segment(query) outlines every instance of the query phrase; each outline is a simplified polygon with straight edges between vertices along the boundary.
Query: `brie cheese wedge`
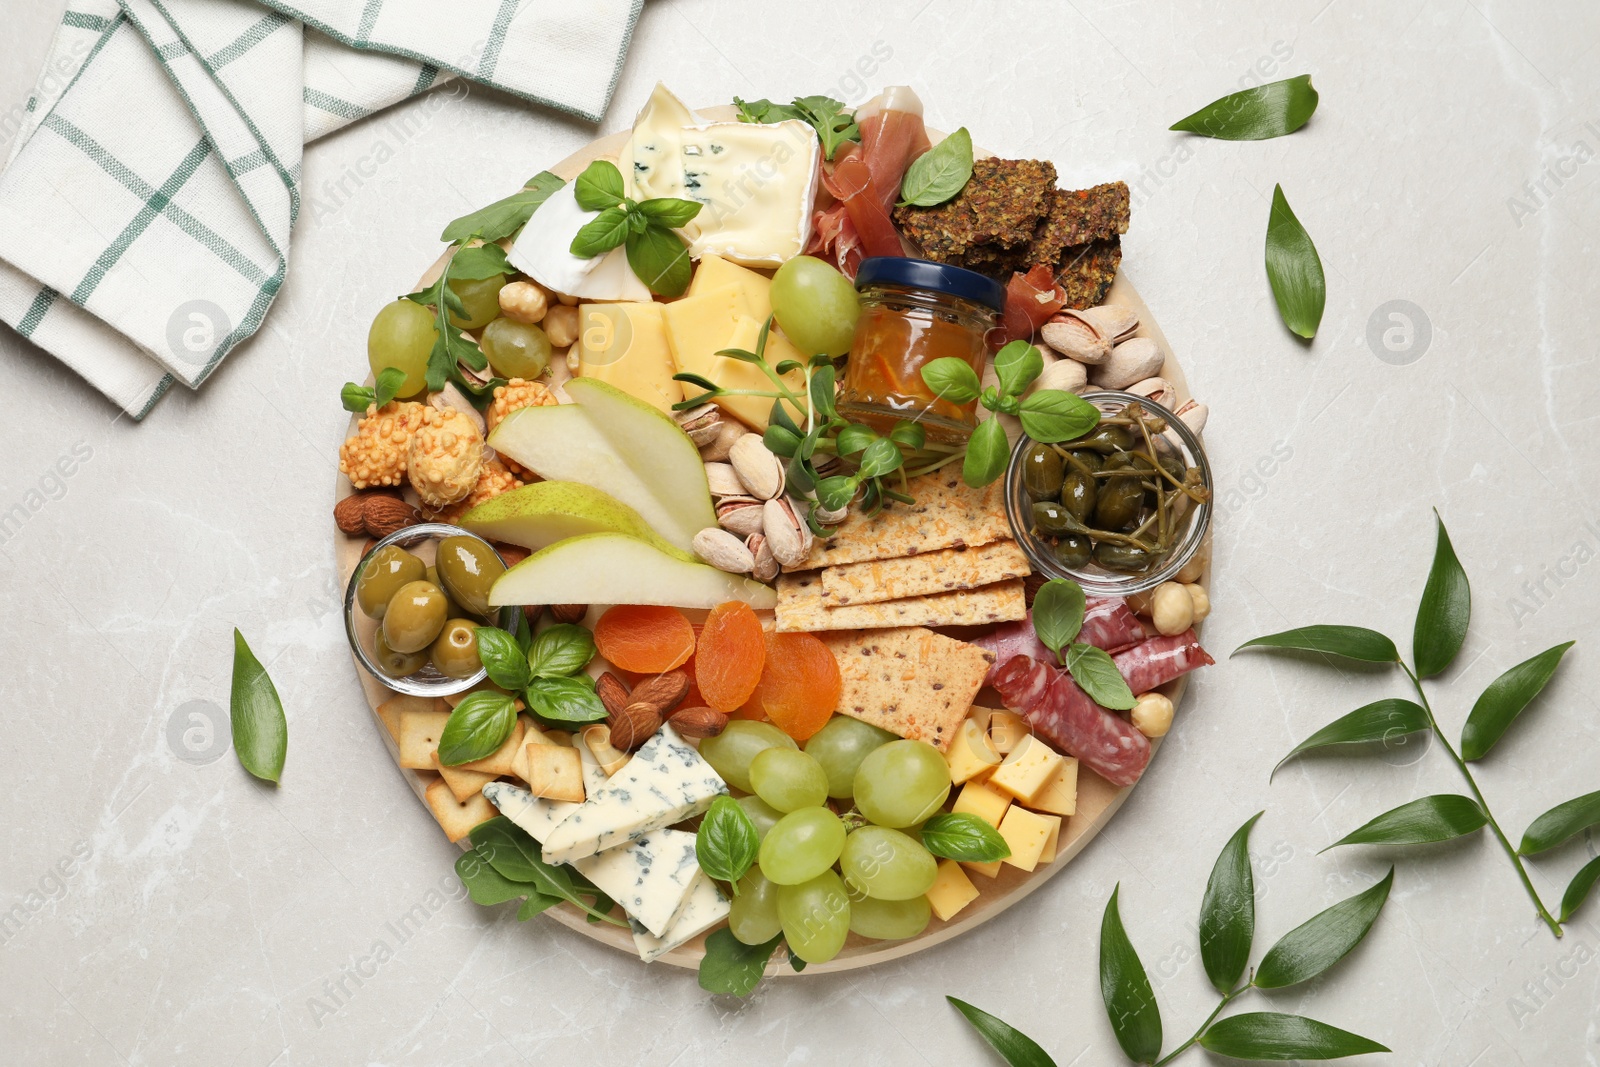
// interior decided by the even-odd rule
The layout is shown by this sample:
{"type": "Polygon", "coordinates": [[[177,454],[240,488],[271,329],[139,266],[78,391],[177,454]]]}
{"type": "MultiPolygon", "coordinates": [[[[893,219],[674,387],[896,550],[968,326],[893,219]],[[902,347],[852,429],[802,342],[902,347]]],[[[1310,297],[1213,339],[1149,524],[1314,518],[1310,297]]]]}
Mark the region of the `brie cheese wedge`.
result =
{"type": "Polygon", "coordinates": [[[515,267],[549,289],[565,295],[596,301],[648,301],[652,298],[648,287],[635,275],[627,261],[625,249],[619,246],[599,256],[588,258],[576,256],[569,249],[580,229],[600,213],[583,210],[577,203],[573,182],[568,182],[535,210],[507,254],[508,261],[515,267]]]}

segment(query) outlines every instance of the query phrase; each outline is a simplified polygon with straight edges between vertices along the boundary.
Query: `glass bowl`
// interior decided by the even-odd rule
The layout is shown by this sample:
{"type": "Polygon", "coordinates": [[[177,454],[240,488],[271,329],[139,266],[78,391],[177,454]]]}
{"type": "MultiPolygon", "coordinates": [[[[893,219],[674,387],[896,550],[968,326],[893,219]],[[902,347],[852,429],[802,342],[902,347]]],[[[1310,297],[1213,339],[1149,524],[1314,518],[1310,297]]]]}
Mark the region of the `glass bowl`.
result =
{"type": "MultiPolygon", "coordinates": [[[[1063,578],[1075,581],[1091,596],[1122,597],[1144,592],[1172,579],[1196,553],[1206,537],[1212,511],[1211,500],[1187,508],[1182,516],[1171,548],[1159,567],[1144,575],[1128,574],[1107,569],[1093,562],[1081,568],[1068,567],[1056,559],[1048,544],[1033,536],[1032,503],[1023,485],[1023,455],[1034,442],[1024,434],[1015,447],[1005,475],[1005,506],[1014,537],[1023,548],[1035,574],[1050,578],[1063,578]]],[[[1082,394],[1084,399],[1095,405],[1103,414],[1113,414],[1134,403],[1149,415],[1165,420],[1169,430],[1157,440],[1158,448],[1169,447],[1185,466],[1199,470],[1201,483],[1209,495],[1214,487],[1211,472],[1200,439],[1173,413],[1150,399],[1129,392],[1107,390],[1082,394]]]]}
{"type": "MultiPolygon", "coordinates": [[[[391,545],[398,545],[409,550],[424,543],[431,545],[439,539],[456,536],[466,537],[484,544],[504,564],[504,560],[489,542],[462,528],[444,523],[425,523],[407,527],[377,541],[369,552],[364,555],[350,576],[344,598],[344,619],[347,637],[353,652],[361,666],[385,686],[403,694],[427,697],[440,697],[466,691],[488,677],[482,667],[474,674],[464,678],[453,678],[440,673],[430,661],[419,671],[404,677],[391,676],[377,663],[371,650],[378,624],[359,609],[356,599],[357,582],[368,562],[375,553],[391,545]]],[[[499,611],[496,625],[515,633],[520,607],[508,606],[499,611]]],[[[430,551],[418,553],[431,567],[430,551]]]]}

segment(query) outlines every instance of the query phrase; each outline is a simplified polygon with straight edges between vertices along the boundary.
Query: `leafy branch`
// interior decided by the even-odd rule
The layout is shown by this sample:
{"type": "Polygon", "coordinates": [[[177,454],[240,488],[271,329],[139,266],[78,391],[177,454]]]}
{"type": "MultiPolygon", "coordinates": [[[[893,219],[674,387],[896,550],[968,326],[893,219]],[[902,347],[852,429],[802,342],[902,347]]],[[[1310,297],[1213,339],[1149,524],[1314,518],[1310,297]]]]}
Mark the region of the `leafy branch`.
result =
{"type": "Polygon", "coordinates": [[[582,258],[592,258],[624,245],[630,267],[655,295],[678,297],[687,289],[693,270],[689,249],[675,230],[685,226],[699,214],[702,205],[696,201],[666,197],[636,201],[626,196],[621,170],[607,160],[595,160],[574,182],[574,195],[579,207],[599,214],[580,228],[570,244],[570,254],[582,258]]]}

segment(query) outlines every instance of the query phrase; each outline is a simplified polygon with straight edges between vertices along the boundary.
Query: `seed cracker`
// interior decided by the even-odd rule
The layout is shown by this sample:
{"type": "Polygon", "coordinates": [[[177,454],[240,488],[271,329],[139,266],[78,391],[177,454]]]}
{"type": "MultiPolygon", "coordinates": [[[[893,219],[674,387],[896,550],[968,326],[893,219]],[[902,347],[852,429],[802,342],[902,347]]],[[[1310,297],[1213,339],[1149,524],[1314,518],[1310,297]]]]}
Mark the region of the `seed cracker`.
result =
{"type": "Polygon", "coordinates": [[[817,572],[782,575],[778,583],[778,600],[775,611],[778,632],[813,632],[852,629],[870,629],[913,626],[972,626],[1024,619],[1027,612],[1021,579],[1015,579],[978,588],[881,602],[829,607],[823,594],[822,581],[817,572]]]}
{"type": "Polygon", "coordinates": [[[945,752],[957,734],[993,660],[993,653],[917,626],[864,632],[827,633],[820,636],[837,658],[843,684],[838,711],[907,738],[922,740],[945,752]]]}
{"type": "Polygon", "coordinates": [[[965,253],[975,245],[998,245],[1009,248],[1025,245],[1032,239],[1038,220],[1047,213],[1057,174],[1051,161],[990,159],[976,160],[971,178],[959,194],[944,204],[930,208],[906,206],[895,209],[893,219],[903,232],[919,244],[927,258],[942,262],[960,264],[965,253]]]}
{"type": "Polygon", "coordinates": [[[999,480],[979,490],[964,485],[959,469],[948,468],[908,480],[907,493],[917,501],[909,505],[896,503],[870,519],[855,508],[830,537],[817,540],[808,558],[798,571],[857,562],[905,557],[942,549],[979,546],[1012,537],[1004,512],[1003,488],[999,480]]]}
{"type": "Polygon", "coordinates": [[[1112,237],[1066,248],[1057,271],[1059,281],[1066,293],[1066,308],[1079,310],[1097,306],[1103,302],[1113,283],[1121,260],[1120,237],[1112,237]]]}
{"type": "Polygon", "coordinates": [[[946,549],[898,559],[862,562],[827,568],[820,573],[825,602],[832,606],[873,603],[973,589],[1011,579],[1024,577],[1032,573],[1026,555],[1014,540],[1000,540],[987,545],[965,549],[946,549]]]}

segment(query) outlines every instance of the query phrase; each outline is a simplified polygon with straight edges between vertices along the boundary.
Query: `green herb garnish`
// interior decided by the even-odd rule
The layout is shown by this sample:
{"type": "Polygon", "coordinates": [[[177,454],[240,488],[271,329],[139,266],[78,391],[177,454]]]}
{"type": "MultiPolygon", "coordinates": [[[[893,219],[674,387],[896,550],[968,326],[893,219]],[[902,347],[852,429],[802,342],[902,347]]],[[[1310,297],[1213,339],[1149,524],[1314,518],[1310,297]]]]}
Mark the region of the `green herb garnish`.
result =
{"type": "Polygon", "coordinates": [[[405,373],[398,368],[387,367],[376,376],[374,388],[369,388],[348,381],[341,390],[341,403],[345,410],[354,413],[365,413],[372,404],[381,409],[394,399],[405,379],[405,373]]]}
{"type": "Polygon", "coordinates": [[[699,826],[696,835],[696,853],[701,869],[711,877],[729,883],[735,896],[738,892],[738,883],[755,863],[760,845],[759,834],[753,822],[742,806],[730,797],[722,796],[715,800],[699,826]]]}
{"type": "Polygon", "coordinates": [[[1172,125],[1170,129],[1226,140],[1261,140],[1287,135],[1301,128],[1315,112],[1319,98],[1308,74],[1250,88],[1222,97],[1172,125]]]}
{"type": "Polygon", "coordinates": [[[453,221],[444,230],[439,240],[449,243],[464,244],[475,237],[487,242],[495,242],[512,236],[520,230],[538,207],[565,184],[562,179],[548,171],[542,171],[529,180],[523,189],[512,195],[453,221]]]}
{"type": "Polygon", "coordinates": [[[1291,209],[1279,184],[1274,191],[1265,246],[1266,270],[1281,318],[1290,331],[1308,340],[1314,337],[1324,311],[1326,296],[1325,278],[1320,258],[1310,237],[1291,209]]]}
{"type": "Polygon", "coordinates": [[[286,757],[287,725],[283,707],[275,686],[237,627],[234,631],[234,653],[230,705],[230,723],[234,750],[241,765],[254,777],[277,783],[280,779],[286,757]]]}
{"type": "MultiPolygon", "coordinates": [[[[566,902],[584,912],[591,920],[627,927],[626,921],[611,915],[612,902],[568,866],[545,863],[538,842],[504,816],[497,816],[474,827],[469,834],[475,850],[457,861],[457,872],[462,872],[462,861],[475,854],[505,881],[521,884],[529,895],[529,902],[518,914],[518,919],[525,919],[557,903],[566,902]]],[[[503,884],[482,878],[472,871],[480,891],[489,896],[506,891],[503,884]]],[[[463,879],[471,892],[475,884],[464,874],[463,879]]]]}
{"type": "Polygon", "coordinates": [[[487,360],[479,346],[449,321],[452,314],[465,320],[467,314],[461,299],[449,285],[451,279],[481,280],[512,271],[502,248],[495,243],[459,247],[445,263],[438,279],[430,286],[406,295],[405,299],[434,309],[436,317],[436,337],[426,370],[426,387],[430,392],[440,390],[448,380],[462,380],[459,364],[465,364],[476,372],[487,368],[487,360]]]}
{"type": "Polygon", "coordinates": [[[1113,710],[1132,709],[1137,702],[1108,652],[1093,646],[1072,641],[1080,631],[1086,607],[1086,596],[1078,583],[1065,579],[1052,579],[1044,584],[1035,598],[1032,610],[1033,625],[1040,642],[1050,649],[1076,682],[1097,704],[1113,710]]]}
{"type": "Polygon", "coordinates": [[[914,161],[907,169],[901,185],[901,205],[933,207],[946,202],[961,192],[972,175],[974,158],[970,132],[962,126],[914,161]]]}
{"type": "Polygon", "coordinates": [[[1011,855],[1010,847],[996,829],[987,820],[969,813],[940,813],[925,821],[920,832],[921,843],[934,856],[964,862],[988,863],[1005,859],[1011,855]]]}
{"type": "Polygon", "coordinates": [[[781,935],[759,945],[746,945],[736,939],[728,928],[722,927],[712,932],[706,939],[705,950],[698,972],[700,987],[709,992],[739,996],[747,996],[759,985],[768,962],[782,940],[781,935]]]}
{"type": "Polygon", "coordinates": [[[511,734],[516,722],[516,712],[513,697],[490,689],[468,694],[452,711],[438,739],[437,756],[440,763],[451,767],[485,758],[499,749],[511,734]]]}
{"type": "Polygon", "coordinates": [[[699,214],[701,203],[677,198],[658,198],[637,202],[626,197],[622,175],[615,165],[603,159],[590,164],[574,183],[574,194],[581,209],[600,212],[577,232],[570,246],[572,255],[591,259],[624,244],[630,267],[654,294],[673,297],[686,291],[692,272],[692,262],[686,245],[674,230],[685,225],[699,214]]]}
{"type": "Polygon", "coordinates": [[[776,104],[766,99],[746,102],[735,96],[734,101],[741,123],[771,124],[790,119],[797,119],[810,125],[818,134],[825,159],[832,160],[840,147],[847,142],[859,142],[861,135],[853,116],[847,112],[843,103],[823,95],[795,98],[789,105],[776,104]]]}

